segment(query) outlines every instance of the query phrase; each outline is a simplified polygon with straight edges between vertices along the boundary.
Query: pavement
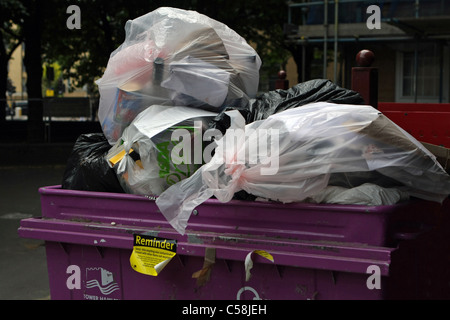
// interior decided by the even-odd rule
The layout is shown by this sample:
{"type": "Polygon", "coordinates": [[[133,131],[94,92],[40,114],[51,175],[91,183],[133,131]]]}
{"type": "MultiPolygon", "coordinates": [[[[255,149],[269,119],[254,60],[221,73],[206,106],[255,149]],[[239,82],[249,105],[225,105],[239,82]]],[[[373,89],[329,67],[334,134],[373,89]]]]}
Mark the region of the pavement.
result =
{"type": "Polygon", "coordinates": [[[14,166],[0,166],[0,275],[0,300],[45,300],[50,299],[50,295],[44,241],[40,240],[20,238],[17,232],[21,219],[41,216],[41,210],[40,197],[38,191],[38,187],[61,184],[66,164],[32,166],[28,165],[14,166]]]}

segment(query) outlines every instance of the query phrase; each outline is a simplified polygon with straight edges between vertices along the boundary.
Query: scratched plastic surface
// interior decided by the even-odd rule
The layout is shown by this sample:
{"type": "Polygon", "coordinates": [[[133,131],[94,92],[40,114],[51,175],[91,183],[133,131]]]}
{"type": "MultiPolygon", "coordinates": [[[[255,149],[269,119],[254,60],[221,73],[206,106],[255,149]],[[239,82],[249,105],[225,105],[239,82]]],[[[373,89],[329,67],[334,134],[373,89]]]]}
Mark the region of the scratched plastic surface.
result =
{"type": "MultiPolygon", "coordinates": [[[[421,213],[423,206],[427,207],[426,218],[434,217],[428,208],[436,208],[440,206],[424,201],[417,201],[389,206],[370,206],[296,203],[288,204],[234,200],[226,204],[211,199],[196,208],[189,222],[187,234],[198,231],[209,232],[217,232],[223,234],[250,234],[256,236],[273,237],[297,240],[319,240],[363,243],[371,245],[385,245],[389,237],[390,228],[396,218],[410,218],[421,213]]],[[[175,231],[159,211],[153,199],[138,195],[64,190],[57,186],[40,188],[43,217],[62,220],[81,221],[122,225],[150,228],[157,228],[163,232],[174,235],[175,231]]]]}

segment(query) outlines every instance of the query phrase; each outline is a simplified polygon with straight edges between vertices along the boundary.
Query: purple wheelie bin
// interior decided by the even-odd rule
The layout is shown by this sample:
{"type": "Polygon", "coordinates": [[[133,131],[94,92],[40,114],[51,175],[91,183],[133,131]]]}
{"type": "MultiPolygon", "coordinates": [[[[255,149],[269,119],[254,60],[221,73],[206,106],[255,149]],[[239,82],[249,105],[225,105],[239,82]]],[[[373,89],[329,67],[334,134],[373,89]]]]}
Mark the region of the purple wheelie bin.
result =
{"type": "Polygon", "coordinates": [[[213,199],[198,206],[191,217],[185,234],[181,235],[172,228],[158,210],[153,198],[138,195],[64,190],[57,186],[41,187],[42,217],[22,220],[18,232],[21,237],[45,240],[51,299],[165,299],[244,300],[267,299],[274,300],[313,299],[449,299],[450,288],[447,213],[439,204],[420,200],[415,200],[388,206],[336,205],[299,203],[287,204],[234,200],[225,204],[213,199]],[[130,261],[136,234],[177,241],[176,254],[157,276],[140,273],[132,268],[130,261]],[[192,278],[207,265],[207,277],[192,278]],[[249,253],[254,266],[249,270],[245,263],[249,253]],[[255,250],[270,254],[272,259],[256,254],[255,250]],[[78,270],[79,284],[70,284],[78,270]],[[252,276],[246,280],[247,270],[252,276]]]}

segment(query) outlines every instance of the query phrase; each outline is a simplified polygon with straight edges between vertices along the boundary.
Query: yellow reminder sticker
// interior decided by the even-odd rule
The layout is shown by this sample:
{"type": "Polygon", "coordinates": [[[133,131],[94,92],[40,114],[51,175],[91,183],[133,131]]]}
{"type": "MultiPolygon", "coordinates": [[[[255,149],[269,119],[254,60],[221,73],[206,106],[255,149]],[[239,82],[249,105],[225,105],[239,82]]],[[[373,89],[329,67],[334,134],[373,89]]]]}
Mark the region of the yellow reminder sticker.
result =
{"type": "Polygon", "coordinates": [[[271,261],[272,262],[274,262],[274,260],[273,256],[269,253],[263,250],[254,250],[253,253],[257,254],[271,261]]]}
{"type": "Polygon", "coordinates": [[[140,235],[134,234],[133,250],[130,259],[131,267],[137,272],[153,276],[157,276],[176,254],[177,245],[177,241],[172,239],[168,239],[145,235],[140,235]]]}

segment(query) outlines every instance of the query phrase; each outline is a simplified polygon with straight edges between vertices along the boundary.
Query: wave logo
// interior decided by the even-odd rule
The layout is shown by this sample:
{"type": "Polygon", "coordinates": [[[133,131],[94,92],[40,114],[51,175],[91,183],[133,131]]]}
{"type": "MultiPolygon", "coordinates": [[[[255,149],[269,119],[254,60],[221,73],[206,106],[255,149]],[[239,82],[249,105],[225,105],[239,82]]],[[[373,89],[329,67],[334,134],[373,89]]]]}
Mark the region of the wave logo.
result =
{"type": "Polygon", "coordinates": [[[114,292],[120,289],[118,284],[114,280],[113,273],[105,269],[99,267],[97,268],[86,268],[86,289],[89,289],[97,287],[103,295],[109,295],[114,292]]]}

